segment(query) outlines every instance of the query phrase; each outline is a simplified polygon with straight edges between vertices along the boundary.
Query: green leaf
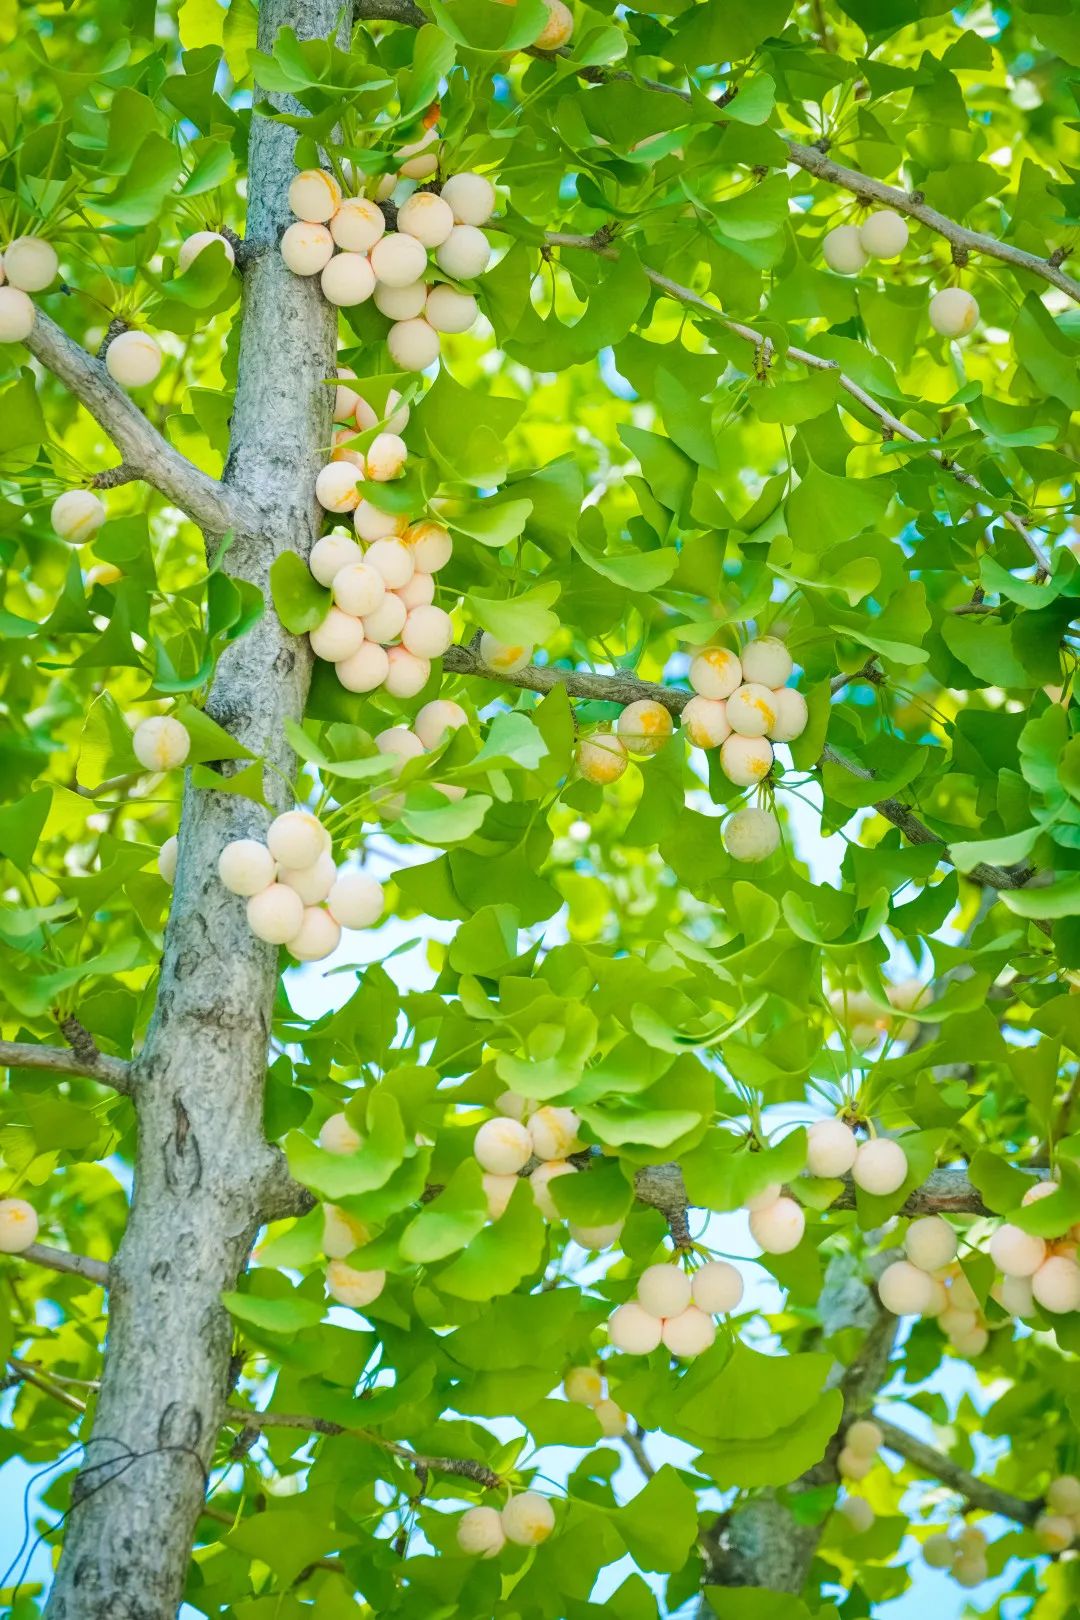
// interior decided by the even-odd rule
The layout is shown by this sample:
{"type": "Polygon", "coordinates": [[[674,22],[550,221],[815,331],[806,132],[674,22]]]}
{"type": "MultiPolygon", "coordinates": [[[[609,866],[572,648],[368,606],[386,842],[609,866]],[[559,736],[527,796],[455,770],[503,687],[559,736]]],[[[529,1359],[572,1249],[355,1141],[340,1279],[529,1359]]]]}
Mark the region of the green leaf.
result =
{"type": "Polygon", "coordinates": [[[284,627],[295,635],[303,634],[317,627],[326,617],[331,605],[331,593],[314,579],[308,567],[294,551],[284,551],[276,557],[270,568],[270,587],[275,610],[284,627]]]}
{"type": "Polygon", "coordinates": [[[428,1264],[446,1257],[467,1246],[483,1228],[488,1216],[480,1168],[475,1160],[467,1160],[457,1169],[444,1189],[407,1226],[400,1240],[400,1251],[403,1258],[416,1264],[428,1264]]]}
{"type": "Polygon", "coordinates": [[[505,1212],[499,1220],[484,1227],[464,1252],[434,1279],[440,1289],[458,1298],[477,1301],[486,1301],[512,1291],[538,1267],[545,1240],[545,1222],[537,1207],[527,1180],[521,1180],[515,1188],[505,1212]]]}

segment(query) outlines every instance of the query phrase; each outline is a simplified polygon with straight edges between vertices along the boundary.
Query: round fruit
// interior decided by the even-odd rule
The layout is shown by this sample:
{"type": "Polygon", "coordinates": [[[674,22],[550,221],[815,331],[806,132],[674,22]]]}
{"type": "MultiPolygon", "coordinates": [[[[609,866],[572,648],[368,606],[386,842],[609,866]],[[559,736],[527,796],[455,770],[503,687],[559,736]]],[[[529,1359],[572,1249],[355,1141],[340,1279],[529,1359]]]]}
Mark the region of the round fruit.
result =
{"type": "Polygon", "coordinates": [[[837,1466],[841,1476],[845,1479],[860,1481],[866,1477],[872,1468],[874,1461],[873,1457],[858,1453],[846,1446],[840,1450],[837,1459],[837,1466]]]}
{"type": "Polygon", "coordinates": [[[771,688],[757,683],[744,683],[726,700],[726,715],[733,732],[743,737],[760,738],[771,732],[777,721],[777,715],[771,688]]]}
{"type": "Polygon", "coordinates": [[[29,336],[34,324],[35,306],[29,296],[18,288],[0,285],[0,343],[22,342],[29,336]]]}
{"type": "Polygon", "coordinates": [[[363,1223],[346,1212],[331,1204],[324,1204],[323,1210],[322,1252],[330,1259],[346,1259],[353,1250],[367,1243],[370,1235],[363,1223]]]}
{"type": "Polygon", "coordinates": [[[416,568],[429,574],[434,574],[448,563],[453,553],[453,544],[449,532],[437,523],[425,520],[409,526],[402,536],[403,542],[412,549],[416,568]]]}
{"type": "Polygon", "coordinates": [[[628,1420],[626,1414],[610,1397],[597,1401],[593,1409],[603,1435],[608,1438],[618,1438],[628,1430],[628,1420]]]}
{"type": "Polygon", "coordinates": [[[324,851],[310,867],[296,869],[281,867],[277,868],[277,880],[296,890],[306,907],[317,906],[326,900],[336,880],[337,873],[333,858],[329,851],[324,851]]]}
{"type": "Polygon", "coordinates": [[[289,186],[288,201],[291,211],[299,220],[309,222],[327,222],[334,216],[342,202],[341,189],[336,179],[331,175],[319,169],[302,170],[295,175],[289,186]]]}
{"type": "Polygon", "coordinates": [[[442,187],[442,200],[450,207],[455,223],[476,226],[483,226],[493,214],[496,204],[496,193],[493,185],[487,178],[473,172],[463,172],[450,177],[442,187]]]}
{"type": "Polygon", "coordinates": [[[360,398],[359,394],[347,385],[346,379],[355,379],[356,373],[348,367],[336,367],[336,376],[339,381],[334,393],[333,415],[334,421],[347,421],[354,417],[360,398]]]}
{"type": "Polygon", "coordinates": [[[358,560],[337,570],[333,578],[332,591],[334,602],[342,612],[355,618],[362,618],[374,611],[384,599],[387,588],[383,577],[366,562],[358,560]]]}
{"type": "Polygon", "coordinates": [[[49,287],[56,277],[58,270],[58,257],[52,245],[40,238],[28,236],[14,239],[3,254],[3,267],[6,280],[12,287],[27,293],[40,292],[49,287]]]}
{"type": "Polygon", "coordinates": [[[332,237],[337,246],[351,253],[368,253],[385,234],[386,222],[382,211],[374,201],[361,197],[350,197],[344,199],[330,222],[329,228],[332,237]]]}
{"type": "Polygon", "coordinates": [[[360,539],[370,543],[380,540],[400,537],[405,527],[405,521],[403,517],[382,511],[371,502],[361,499],[356,505],[353,515],[354,530],[360,539]]]}
{"type": "Polygon", "coordinates": [[[334,240],[325,226],[297,221],[286,229],[281,238],[280,249],[282,258],[287,268],[294,274],[304,277],[312,276],[320,273],[330,261],[334,252],[334,240]]]}
{"type": "Polygon", "coordinates": [[[607,1322],[609,1339],[614,1348],[625,1353],[635,1355],[647,1355],[657,1348],[661,1341],[662,1323],[660,1319],[648,1313],[634,1300],[618,1307],[607,1322]]]}
{"type": "Polygon", "coordinates": [[[600,785],[607,785],[615,782],[625,773],[628,763],[627,753],[621,738],[611,733],[604,732],[582,739],[577,746],[576,757],[578,768],[587,781],[600,785]]]}
{"type": "Polygon", "coordinates": [[[844,1435],[845,1445],[851,1450],[861,1455],[872,1456],[878,1452],[883,1443],[883,1435],[878,1425],[871,1420],[859,1419],[849,1425],[844,1435]]]}
{"type": "Polygon", "coordinates": [[[510,1090],[500,1094],[495,1100],[495,1107],[500,1114],[521,1121],[525,1120],[533,1105],[523,1096],[510,1090]]]}
{"type": "Polygon", "coordinates": [[[784,1254],[796,1248],[802,1239],[805,1228],[805,1217],[801,1206],[788,1196],[781,1196],[765,1208],[751,1212],[749,1222],[751,1234],[765,1253],[784,1254]]]}
{"type": "Polygon", "coordinates": [[[691,1291],[693,1303],[706,1312],[717,1315],[726,1314],[736,1309],[741,1302],[744,1291],[743,1279],[737,1268],[727,1262],[714,1260],[705,1263],[692,1274],[691,1291]]]}
{"type": "Polygon", "coordinates": [[[837,1511],[847,1522],[855,1534],[863,1534],[871,1528],[875,1521],[875,1516],[870,1505],[864,1498],[856,1496],[847,1496],[839,1505],[837,1511]]]}
{"type": "Polygon", "coordinates": [[[124,388],[139,388],[152,383],[160,372],[163,362],[162,351],[154,338],[143,332],[128,330],[117,335],[110,343],[105,355],[105,363],[110,376],[124,388]]]}
{"type": "Polygon", "coordinates": [[[276,862],[265,844],[253,838],[242,838],[230,842],[223,847],[218,859],[217,868],[220,881],[227,890],[237,896],[248,898],[260,893],[276,881],[276,862]]]}
{"type": "Polygon", "coordinates": [[[138,761],[148,770],[165,771],[182,765],[187,758],[190,748],[190,736],[185,726],[178,720],[169,716],[155,716],[139,722],[132,736],[132,747],[138,761]]]}
{"type": "Polygon", "coordinates": [[[360,549],[353,540],[343,533],[333,533],[316,541],[309,556],[309,568],[316,581],[324,586],[331,587],[339,571],[362,562],[362,555],[360,549]]]}
{"type": "Polygon", "coordinates": [[[593,1407],[603,1398],[604,1388],[604,1381],[602,1376],[595,1368],[587,1366],[576,1366],[569,1369],[563,1380],[563,1389],[568,1402],[593,1407]]]}
{"type": "Polygon", "coordinates": [[[864,1142],[859,1146],[852,1172],[856,1185],[868,1193],[879,1196],[886,1196],[895,1192],[904,1184],[908,1174],[908,1161],[900,1143],[889,1138],[879,1137],[864,1142]]]}
{"type": "Polygon", "coordinates": [[[573,1165],[560,1160],[551,1160],[541,1164],[528,1176],[536,1205],[546,1220],[557,1220],[562,1217],[550,1191],[550,1182],[564,1175],[577,1173],[573,1165]]]}
{"type": "Polygon", "coordinates": [[[365,638],[363,622],[332,606],[324,620],[309,633],[308,639],[313,653],[319,659],[335,663],[351,657],[360,648],[365,638]]]}
{"type": "Polygon", "coordinates": [[[659,1263],[647,1267],[642,1274],[637,1286],[637,1299],[642,1308],[650,1314],[662,1319],[677,1316],[690,1305],[692,1287],[690,1278],[677,1264],[659,1263]]]}
{"type": "Polygon", "coordinates": [[[580,1226],[572,1222],[568,1224],[568,1234],[582,1248],[592,1251],[608,1248],[617,1242],[621,1236],[624,1224],[621,1220],[607,1225],[592,1227],[580,1226]]]}
{"type": "Polygon", "coordinates": [[[332,1260],[327,1267],[327,1288],[332,1298],[341,1304],[356,1309],[363,1309],[378,1299],[385,1286],[386,1273],[382,1270],[359,1271],[338,1260],[332,1260]]]}
{"type": "Polygon", "coordinates": [[[720,746],[731,734],[731,727],[727,720],[726,701],[694,695],[681,710],[680,724],[692,745],[706,749],[720,746]]]}
{"type": "Polygon", "coordinates": [[[952,1577],[960,1586],[969,1589],[979,1586],[987,1580],[989,1572],[986,1559],[975,1556],[964,1555],[955,1559],[951,1568],[952,1577]]]}
{"type": "Polygon", "coordinates": [[[909,228],[903,216],[890,208],[871,213],[859,228],[859,242],[865,253],[872,257],[888,260],[896,258],[906,249],[909,239],[909,228]]]}
{"type": "Polygon", "coordinates": [[[1035,1273],[1031,1280],[1033,1298],[1043,1309],[1052,1314],[1063,1314],[1080,1309],[1080,1269],[1073,1259],[1062,1256],[1050,1256],[1035,1273]]]}
{"type": "Polygon", "coordinates": [[[502,1511],[502,1524],[507,1540],[519,1545],[529,1547],[536,1546],[548,1538],[554,1528],[555,1522],[554,1510],[547,1498],[533,1491],[525,1491],[510,1499],[502,1511]]]}
{"type": "Polygon", "coordinates": [[[517,1175],[499,1175],[484,1171],[482,1178],[482,1184],[486,1202],[488,1220],[497,1221],[505,1211],[519,1181],[517,1175]]]}
{"type": "Polygon", "coordinates": [[[1076,1532],[1072,1519],[1060,1514],[1044,1513],[1037,1518],[1034,1525],[1034,1532],[1041,1549],[1049,1553],[1062,1552],[1072,1545],[1076,1532]]]}
{"type": "Polygon", "coordinates": [[[404,472],[408,451],[404,441],[396,434],[383,431],[379,433],[372,442],[366,454],[366,476],[376,482],[386,482],[396,479],[404,472]]]}
{"type": "Polygon", "coordinates": [[[514,1175],[522,1170],[532,1156],[532,1142],[528,1129],[518,1121],[502,1116],[488,1120],[480,1126],[474,1139],[473,1152],[482,1169],[501,1175],[514,1175]]]}
{"type": "Polygon", "coordinates": [[[177,835],[172,835],[164,841],[159,850],[157,860],[157,866],[160,877],[168,884],[173,884],[176,874],[178,858],[178,839],[177,835]]]}
{"type": "Polygon", "coordinates": [[[53,503],[50,510],[50,520],[55,533],[62,539],[72,544],[79,545],[91,538],[105,522],[107,515],[106,507],[99,497],[88,490],[72,490],[63,492],[53,503]]]}
{"type": "Polygon", "coordinates": [[[321,272],[321,287],[324,295],[329,302],[337,307],[354,307],[364,302],[372,295],[375,285],[374,273],[367,257],[355,253],[343,252],[332,257],[321,272]]]}
{"type": "Polygon", "coordinates": [[[807,1170],[812,1176],[832,1178],[845,1175],[853,1166],[858,1150],[858,1142],[852,1130],[840,1119],[818,1120],[810,1126],[807,1135],[807,1170]]]}
{"type": "Polygon", "coordinates": [[[418,190],[409,197],[397,212],[397,230],[415,238],[427,249],[437,248],[447,239],[455,224],[454,215],[449,205],[441,196],[431,192],[418,190]]]}
{"type": "Polygon", "coordinates": [[[926,1273],[907,1261],[902,1260],[891,1263],[882,1273],[877,1284],[878,1295],[885,1309],[898,1316],[921,1315],[932,1302],[933,1296],[932,1282],[926,1273]]]}
{"type": "Polygon", "coordinates": [[[941,1533],[929,1536],[922,1546],[922,1558],[929,1567],[936,1569],[947,1569],[951,1567],[956,1553],[955,1545],[947,1535],[941,1533]]]}
{"type": "Polygon", "coordinates": [[[742,666],[738,657],[726,647],[715,646],[704,650],[695,656],[691,662],[689,672],[689,682],[694,691],[703,697],[714,700],[727,700],[743,682],[742,666]]]}
{"type": "Polygon", "coordinates": [[[356,437],[355,426],[350,424],[335,431],[332,438],[331,462],[345,461],[359,469],[359,475],[364,475],[365,459],[362,453],[352,447],[356,437]]]}
{"type": "Polygon", "coordinates": [[[1080,1479],[1071,1475],[1062,1475],[1052,1480],[1046,1491],[1046,1499],[1048,1507],[1053,1513],[1073,1517],[1080,1514],[1080,1479]]]}
{"type": "Polygon", "coordinates": [[[459,281],[470,280],[484,273],[490,261],[491,253],[490,243],[482,231],[468,224],[455,225],[446,239],[435,251],[436,264],[446,274],[459,281]]]}
{"type": "Polygon", "coordinates": [[[303,903],[295,890],[283,884],[275,882],[248,899],[246,910],[248,925],[254,935],[262,941],[281,946],[294,937],[302,925],[304,913],[303,903]]]}
{"type": "Polygon", "coordinates": [[[768,1183],[760,1191],[745,1198],[743,1202],[743,1208],[749,1212],[754,1212],[766,1209],[775,1204],[782,1194],[782,1187],[780,1183],[768,1183]]]}
{"type": "Polygon", "coordinates": [[[235,265],[235,253],[231,243],[222,234],[210,231],[199,231],[186,238],[180,247],[177,260],[180,273],[184,272],[205,249],[214,243],[220,244],[230,265],[235,265]]]}
{"type": "Polygon", "coordinates": [[[395,388],[387,391],[385,403],[378,413],[363,394],[359,392],[356,413],[357,426],[362,430],[374,427],[384,418],[385,431],[400,435],[404,433],[410,418],[410,406],[401,404],[401,395],[395,388]]]}
{"type": "Polygon", "coordinates": [[[990,1255],[998,1269],[1006,1276],[1030,1277],[1038,1270],[1046,1258],[1047,1250],[1045,1241],[1040,1237],[1028,1233],[1009,1223],[1003,1223],[992,1234],[989,1245],[990,1255]]]}
{"type": "Polygon", "coordinates": [[[372,878],[362,873],[344,872],[337,876],[327,896],[327,906],[331,916],[345,929],[360,930],[373,926],[382,915],[384,900],[382,887],[372,878]]]}
{"type": "Polygon", "coordinates": [[[406,178],[426,181],[438,171],[438,134],[436,129],[432,127],[427,129],[420,138],[401,147],[397,154],[400,175],[406,178]]]}
{"type": "Polygon", "coordinates": [[[429,660],[415,655],[399,645],[388,650],[388,670],[384,685],[390,696],[406,699],[414,697],[422,691],[430,679],[431,669],[429,660]]]}
{"type": "Polygon", "coordinates": [[[315,815],[305,810],[293,810],[281,814],[272,821],[267,832],[266,843],[275,860],[283,867],[297,869],[313,866],[321,854],[331,846],[329,836],[315,815]]]}
{"type": "Polygon", "coordinates": [[[788,687],[780,687],[772,691],[772,703],[775,713],[775,720],[769,734],[775,742],[789,743],[797,739],[804,731],[808,722],[808,707],[805,699],[799,691],[788,687]]]}
{"type": "Polygon", "coordinates": [[[530,647],[504,644],[485,631],[481,637],[479,649],[479,659],[487,668],[499,673],[508,675],[520,672],[530,663],[534,649],[530,647]]]}
{"type": "Polygon", "coordinates": [[[793,672],[793,661],[785,644],[776,637],[763,637],[747,644],[741,655],[741,662],[744,682],[760,684],[770,689],[783,688],[793,672]]]}
{"type": "Polygon", "coordinates": [[[868,254],[862,243],[858,228],[851,225],[841,225],[830,230],[825,236],[822,243],[822,253],[829,268],[838,273],[848,275],[858,273],[867,264],[868,254]]]}
{"type": "Polygon", "coordinates": [[[395,364],[404,370],[418,372],[424,370],[438,358],[440,349],[438,333],[423,319],[418,318],[399,322],[392,326],[387,337],[388,352],[395,364]]]}
{"type": "Polygon", "coordinates": [[[1031,1279],[1006,1276],[1002,1278],[997,1290],[997,1297],[1003,1309],[1014,1317],[1025,1318],[1033,1314],[1034,1302],[1031,1279]]]}
{"type": "Polygon", "coordinates": [[[340,513],[352,511],[356,506],[360,498],[357,469],[349,463],[332,461],[326,464],[317,475],[315,485],[315,496],[325,510],[340,513]]]}
{"type": "Polygon", "coordinates": [[[938,292],[930,301],[928,312],[931,325],[936,332],[948,338],[954,338],[966,335],[973,330],[979,319],[979,306],[974,297],[964,289],[952,287],[938,292]]]}
{"type": "Polygon", "coordinates": [[[1027,1206],[1057,1192],[1058,1184],[1053,1181],[1039,1181],[1028,1187],[1023,1196],[1021,1202],[1023,1206],[1027,1206]]]}
{"type": "Polygon", "coordinates": [[[328,1117],[321,1128],[318,1140],[320,1146],[324,1151],[337,1156],[346,1156],[356,1153],[362,1145],[363,1139],[350,1123],[342,1111],[328,1117]]]}
{"type": "Polygon", "coordinates": [[[755,807],[747,807],[733,814],[723,823],[722,836],[724,845],[731,858],[741,862],[760,862],[769,858],[778,848],[780,841],[780,828],[776,817],[769,812],[755,807]]]}
{"type": "Polygon", "coordinates": [[[19,1198],[0,1199],[0,1253],[15,1254],[25,1252],[36,1240],[39,1228],[38,1218],[32,1205],[19,1198]]]}
{"type": "Polygon", "coordinates": [[[468,718],[462,707],[451,700],[437,699],[423,706],[415,717],[412,728],[427,750],[432,750],[439,746],[454,731],[468,725],[468,718]]]}
{"type": "Polygon", "coordinates": [[[373,297],[376,308],[389,319],[396,322],[409,321],[423,314],[428,300],[429,288],[424,281],[418,280],[401,287],[388,286],[377,282],[373,297]]]}
{"type": "Polygon", "coordinates": [[[408,611],[397,592],[388,591],[377,608],[365,617],[364,628],[367,638],[384,646],[396,641],[400,635],[408,615],[408,611]]]}
{"type": "Polygon", "coordinates": [[[757,784],[767,775],[772,766],[774,757],[771,745],[764,736],[750,737],[734,733],[720,746],[720,761],[723,772],[734,785],[748,786],[757,784]]]}
{"type": "Polygon", "coordinates": [[[926,1272],[937,1272],[955,1260],[958,1244],[956,1234],[948,1222],[937,1215],[913,1220],[904,1237],[904,1248],[907,1259],[918,1268],[926,1272]]]}
{"type": "Polygon", "coordinates": [[[437,332],[451,335],[463,333],[473,326],[479,314],[478,303],[472,294],[464,293],[441,283],[433,288],[426,299],[424,314],[429,325],[437,332]]]}
{"type": "Polygon", "coordinates": [[[287,947],[297,961],[315,961],[324,959],[334,951],[340,942],[341,932],[340,926],[327,910],[318,904],[304,907],[302,922],[297,932],[286,941],[287,947]]]}
{"type": "Polygon", "coordinates": [[[579,1119],[571,1108],[548,1105],[536,1110],[530,1117],[529,1128],[535,1155],[542,1160],[564,1159],[580,1145],[578,1141],[579,1119]]]}
{"type": "Polygon", "coordinates": [[[358,693],[370,692],[382,685],[388,672],[388,659],[386,651],[381,645],[369,640],[364,643],[356,653],[335,665],[335,672],[340,683],[347,690],[358,693]]]}
{"type": "Polygon", "coordinates": [[[408,287],[422,277],[427,267],[427,253],[423,244],[412,235],[395,233],[381,238],[371,250],[370,261],[377,280],[387,287],[396,288],[408,287]]]}
{"type": "Polygon", "coordinates": [[[651,756],[657,754],[673,733],[673,722],[670,712],[660,703],[649,699],[636,701],[628,705],[621,711],[616,724],[616,730],[619,737],[632,754],[651,756]]]}
{"type": "Polygon", "coordinates": [[[409,760],[421,757],[424,751],[422,743],[415,733],[405,726],[395,726],[386,729],[375,736],[374,740],[377,751],[395,760],[395,775],[399,772],[409,760]]]}
{"type": "Polygon", "coordinates": [[[458,1522],[456,1537],[458,1545],[463,1553],[487,1559],[497,1556],[505,1544],[506,1538],[500,1513],[494,1508],[486,1506],[476,1506],[465,1511],[458,1522]]]}
{"type": "Polygon", "coordinates": [[[573,35],[574,27],[573,15],[563,0],[544,0],[548,15],[546,23],[534,42],[535,48],[548,51],[557,51],[567,44],[573,35]]]}
{"type": "Polygon", "coordinates": [[[680,1314],[670,1316],[663,1321],[661,1336],[662,1342],[671,1353],[680,1358],[690,1359],[704,1353],[715,1342],[716,1328],[711,1316],[690,1303],[680,1314]]]}

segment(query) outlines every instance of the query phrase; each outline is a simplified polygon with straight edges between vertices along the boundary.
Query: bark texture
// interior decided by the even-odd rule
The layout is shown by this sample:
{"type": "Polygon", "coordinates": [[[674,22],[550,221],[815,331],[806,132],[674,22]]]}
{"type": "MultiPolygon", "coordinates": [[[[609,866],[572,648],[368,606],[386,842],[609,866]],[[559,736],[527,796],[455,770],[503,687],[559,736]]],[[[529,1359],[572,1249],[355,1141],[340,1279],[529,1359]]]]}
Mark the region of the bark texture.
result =
{"type": "MultiPolygon", "coordinates": [[[[194,791],[188,783],[183,806],[177,875],[155,1014],[134,1074],[139,1136],[134,1195],[127,1230],[110,1270],[110,1317],[102,1386],[48,1610],[49,1620],[167,1620],[180,1604],[209,1463],[227,1402],[231,1332],[220,1294],[234,1285],[281,1177],[280,1161],[263,1132],[263,1089],[278,953],[247,930],[243,901],[225,892],[215,876],[218,853],[229,839],[265,832],[268,814],[243,796],[194,791]]],[[[270,564],[287,547],[306,555],[318,530],[313,481],[330,436],[330,390],[336,351],[336,316],[312,283],[290,275],[274,248],[286,224],[295,134],[286,126],[256,116],[252,121],[247,235],[254,248],[247,269],[232,447],[224,480],[230,514],[258,513],[257,522],[237,524],[226,570],[266,590],[270,564]]],[[[310,654],[270,612],[222,657],[208,710],[236,739],[290,776],[294,764],[284,738],[284,722],[301,717],[310,675],[310,654]]],[[[340,19],[336,0],[262,0],[259,47],[269,52],[279,27],[290,26],[302,37],[326,36],[340,19]]],[[[268,770],[265,791],[275,808],[285,808],[283,780],[268,770]]]]}

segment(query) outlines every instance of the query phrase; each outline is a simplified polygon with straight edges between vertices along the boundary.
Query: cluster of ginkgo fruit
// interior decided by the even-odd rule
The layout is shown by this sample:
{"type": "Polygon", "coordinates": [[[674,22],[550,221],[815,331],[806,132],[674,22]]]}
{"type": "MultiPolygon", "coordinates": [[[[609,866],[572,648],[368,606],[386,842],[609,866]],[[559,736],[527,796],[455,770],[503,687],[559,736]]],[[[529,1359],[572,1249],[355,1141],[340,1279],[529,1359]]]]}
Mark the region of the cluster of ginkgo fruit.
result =
{"type": "MultiPolygon", "coordinates": [[[[906,249],[909,239],[909,228],[903,216],[892,208],[871,212],[860,226],[845,224],[834,227],[823,237],[822,252],[828,266],[837,273],[851,275],[859,273],[871,258],[890,260],[898,258],[906,249]]],[[[979,319],[979,306],[973,295],[961,287],[952,286],[940,290],[932,296],[928,308],[929,321],[935,332],[948,338],[964,336],[973,330],[979,319]]]]}
{"type": "Polygon", "coordinates": [[[659,1262],[645,1268],[637,1282],[635,1297],[618,1306],[608,1320],[608,1337],[614,1349],[630,1355],[648,1355],[662,1344],[669,1353],[680,1359],[693,1359],[712,1347],[717,1331],[713,1317],[735,1310],[743,1297],[743,1280],[737,1268],[722,1260],[708,1260],[689,1273],[674,1262],[659,1262]]]}
{"type": "Polygon", "coordinates": [[[536,1205],[547,1220],[560,1218],[550,1190],[550,1182],[560,1176],[575,1173],[577,1167],[569,1161],[569,1155],[582,1148],[579,1140],[580,1120],[572,1108],[549,1105],[536,1107],[517,1094],[507,1091],[495,1100],[499,1115],[488,1120],[477,1129],[472,1150],[481,1168],[489,1219],[497,1220],[506,1209],[520,1176],[534,1158],[539,1162],[527,1175],[536,1205]]]}
{"type": "MultiPolygon", "coordinates": [[[[283,262],[298,276],[319,276],[324,297],[336,307],[355,307],[370,299],[391,324],[385,341],[393,363],[402,370],[420,372],[435,361],[440,353],[440,335],[466,332],[479,314],[475,295],[456,284],[481,276],[490,261],[491,246],[481,227],[490,219],[496,204],[495,187],[487,177],[470,171],[454,174],[433,190],[421,183],[394,211],[395,229],[388,228],[388,208],[362,194],[345,196],[337,178],[321,169],[299,171],[290,184],[289,205],[297,220],[284,231],[280,245],[283,262]],[[433,251],[436,271],[447,279],[428,285],[429,253],[433,251]]],[[[388,176],[391,191],[401,175],[422,183],[438,172],[438,134],[431,127],[422,139],[398,153],[403,162],[397,176],[388,176]]]]}

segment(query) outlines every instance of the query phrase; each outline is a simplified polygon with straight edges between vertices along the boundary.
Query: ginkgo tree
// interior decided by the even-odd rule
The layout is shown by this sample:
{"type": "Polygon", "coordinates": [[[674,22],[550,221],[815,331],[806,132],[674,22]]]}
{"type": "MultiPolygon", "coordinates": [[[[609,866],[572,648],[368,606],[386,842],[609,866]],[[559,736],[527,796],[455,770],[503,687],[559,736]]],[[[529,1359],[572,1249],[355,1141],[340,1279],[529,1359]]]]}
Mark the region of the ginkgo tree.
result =
{"type": "Polygon", "coordinates": [[[683,0],[650,13],[554,0],[97,1],[0,8],[0,557],[3,565],[0,1258],[6,1457],[35,1471],[23,1546],[0,1582],[12,1614],[74,1620],[435,1614],[544,1620],[710,1613],[736,1620],[866,1613],[934,1576],[936,1613],[993,1577],[1021,1614],[1062,1615],[1079,1603],[1080,1475],[1071,1356],[1080,1345],[1080,745],[1074,701],[1074,433],[1080,350],[1078,20],[1065,0],[991,8],[932,0],[683,0]]]}

